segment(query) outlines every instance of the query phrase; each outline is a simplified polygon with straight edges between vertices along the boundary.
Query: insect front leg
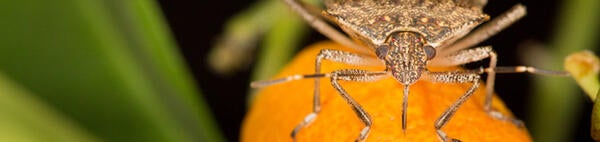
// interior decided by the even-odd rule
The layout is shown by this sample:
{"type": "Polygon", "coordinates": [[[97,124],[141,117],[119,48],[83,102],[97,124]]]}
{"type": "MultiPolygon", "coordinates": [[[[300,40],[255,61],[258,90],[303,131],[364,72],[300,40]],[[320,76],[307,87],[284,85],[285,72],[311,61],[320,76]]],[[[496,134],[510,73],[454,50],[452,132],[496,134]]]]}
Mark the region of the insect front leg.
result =
{"type": "MultiPolygon", "coordinates": [[[[434,59],[428,64],[431,66],[453,66],[460,65],[482,60],[486,58],[490,58],[490,60],[488,68],[490,69],[486,80],[486,97],[484,105],[484,109],[492,114],[493,110],[491,108],[491,104],[494,90],[495,74],[494,70],[495,70],[497,63],[497,54],[493,51],[491,46],[486,46],[484,47],[479,47],[460,51],[454,54],[449,55],[444,57],[434,59]]],[[[493,116],[499,116],[498,114],[493,116]]]]}
{"type": "Polygon", "coordinates": [[[370,131],[371,125],[372,125],[372,121],[368,113],[351,97],[349,95],[341,86],[338,81],[340,80],[347,81],[351,81],[368,82],[378,80],[388,73],[384,71],[374,72],[367,71],[363,70],[349,69],[347,70],[339,70],[332,73],[331,81],[332,85],[344,99],[352,108],[361,121],[364,123],[365,127],[361,131],[356,141],[364,141],[367,137],[370,131]]]}
{"type": "MultiPolygon", "coordinates": [[[[371,66],[383,66],[383,63],[379,60],[373,57],[353,53],[339,50],[328,49],[324,49],[319,52],[316,58],[315,63],[315,74],[321,74],[321,64],[323,60],[327,60],[354,65],[371,66]]],[[[300,129],[304,127],[314,120],[317,116],[320,111],[320,79],[316,77],[314,81],[315,87],[314,86],[313,107],[313,112],[306,116],[305,119],[294,128],[290,136],[295,140],[295,136],[300,130],[300,129]]],[[[356,81],[362,81],[360,80],[353,80],[356,81]]]]}
{"type": "Polygon", "coordinates": [[[317,13],[324,10],[306,3],[301,0],[285,0],[286,3],[296,12],[301,15],[304,20],[316,30],[327,37],[341,44],[354,49],[362,53],[366,54],[371,53],[366,48],[356,43],[345,35],[340,32],[325,22],[321,16],[317,16],[317,13]]]}
{"type": "MultiPolygon", "coordinates": [[[[317,74],[321,73],[321,64],[323,60],[329,60],[334,62],[338,62],[352,65],[369,66],[384,66],[383,62],[376,58],[364,55],[361,55],[349,52],[339,50],[329,49],[322,49],[317,56],[315,62],[315,73],[317,74]]],[[[314,113],[318,113],[320,108],[319,104],[319,95],[320,79],[315,79],[314,100],[314,113]]]]}
{"type": "Polygon", "coordinates": [[[460,97],[435,121],[434,126],[439,137],[441,141],[445,142],[449,140],[454,141],[460,141],[456,139],[449,138],[443,130],[441,130],[450,120],[453,116],[459,107],[469,98],[473,95],[475,90],[479,87],[479,82],[480,78],[479,74],[474,73],[470,72],[462,72],[458,71],[456,72],[436,72],[428,73],[428,79],[435,82],[454,83],[460,83],[471,82],[472,86],[460,97]]]}
{"type": "Polygon", "coordinates": [[[539,69],[534,67],[526,66],[497,67],[497,55],[490,46],[484,46],[486,47],[481,47],[459,51],[460,52],[443,57],[433,59],[429,64],[431,66],[435,66],[439,67],[460,65],[477,61],[487,58],[490,58],[490,60],[488,68],[482,68],[478,70],[474,70],[470,72],[476,72],[479,74],[487,73],[486,86],[486,96],[484,104],[484,110],[491,116],[497,119],[509,121],[518,126],[523,125],[522,121],[509,117],[503,115],[499,112],[495,110],[491,107],[492,105],[493,94],[494,92],[495,77],[497,73],[527,73],[548,75],[565,76],[569,74],[566,72],[554,71],[539,69]]]}
{"type": "Polygon", "coordinates": [[[501,113],[491,108],[493,96],[497,64],[497,55],[489,45],[485,47],[480,47],[472,49],[463,50],[451,55],[437,59],[434,59],[430,64],[433,66],[454,66],[464,64],[481,60],[486,58],[490,58],[489,66],[486,70],[474,71],[480,73],[487,72],[486,87],[486,95],[484,103],[484,110],[491,116],[497,119],[509,121],[518,126],[522,126],[523,123],[520,120],[505,116],[501,113]]]}

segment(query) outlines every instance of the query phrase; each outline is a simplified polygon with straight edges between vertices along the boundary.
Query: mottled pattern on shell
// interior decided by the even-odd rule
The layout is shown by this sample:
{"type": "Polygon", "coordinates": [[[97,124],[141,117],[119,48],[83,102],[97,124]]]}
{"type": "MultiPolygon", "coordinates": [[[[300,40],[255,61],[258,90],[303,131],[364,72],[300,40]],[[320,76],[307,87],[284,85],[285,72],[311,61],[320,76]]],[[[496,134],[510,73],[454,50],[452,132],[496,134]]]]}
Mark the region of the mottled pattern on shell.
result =
{"type": "Polygon", "coordinates": [[[463,36],[476,26],[488,19],[487,15],[483,13],[480,6],[470,6],[463,4],[458,4],[451,0],[367,0],[363,1],[359,0],[330,0],[325,2],[327,7],[325,14],[332,18],[348,33],[354,38],[371,45],[381,45],[391,33],[399,31],[410,31],[419,33],[423,35],[430,45],[436,47],[445,43],[452,42],[458,38],[463,36]]]}

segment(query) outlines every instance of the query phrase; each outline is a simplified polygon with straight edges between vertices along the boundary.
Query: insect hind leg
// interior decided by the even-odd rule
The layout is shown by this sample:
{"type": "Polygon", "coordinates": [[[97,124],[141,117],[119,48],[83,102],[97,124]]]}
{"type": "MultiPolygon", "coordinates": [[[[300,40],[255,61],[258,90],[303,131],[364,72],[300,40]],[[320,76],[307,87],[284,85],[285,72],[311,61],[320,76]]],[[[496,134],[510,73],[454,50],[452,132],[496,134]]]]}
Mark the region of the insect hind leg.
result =
{"type": "Polygon", "coordinates": [[[334,28],[326,22],[321,17],[316,14],[323,10],[321,9],[306,3],[301,0],[285,0],[286,3],[297,13],[302,16],[303,19],[316,30],[327,37],[343,45],[359,51],[361,53],[368,54],[371,52],[368,49],[356,43],[345,35],[340,32],[334,28]]]}
{"type": "Polygon", "coordinates": [[[446,55],[451,54],[466,48],[472,47],[494,35],[506,28],[526,15],[526,7],[520,4],[517,4],[498,17],[476,29],[469,34],[449,46],[443,47],[441,51],[440,55],[446,55]]]}

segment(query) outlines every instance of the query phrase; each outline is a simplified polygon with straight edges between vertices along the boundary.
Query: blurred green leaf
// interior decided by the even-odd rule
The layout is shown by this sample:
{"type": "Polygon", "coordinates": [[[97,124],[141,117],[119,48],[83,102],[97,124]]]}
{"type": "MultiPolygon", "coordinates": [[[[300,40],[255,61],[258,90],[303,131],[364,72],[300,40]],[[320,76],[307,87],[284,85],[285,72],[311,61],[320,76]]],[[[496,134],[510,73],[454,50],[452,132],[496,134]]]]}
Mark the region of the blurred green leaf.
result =
{"type": "MultiPolygon", "coordinates": [[[[291,58],[297,49],[302,39],[307,33],[308,26],[301,16],[296,13],[282,0],[260,0],[247,10],[237,15],[229,20],[224,39],[236,38],[245,40],[233,40],[228,42],[239,42],[234,44],[227,44],[232,47],[223,47],[222,44],[217,44],[214,48],[222,51],[221,53],[213,51],[212,57],[227,55],[222,52],[234,49],[238,52],[252,50],[248,47],[232,46],[233,45],[241,45],[254,44],[251,40],[238,35],[249,35],[258,36],[265,32],[263,43],[260,46],[255,67],[253,67],[252,81],[268,79],[276,74],[291,58]],[[255,30],[240,30],[248,27],[257,27],[255,28],[247,28],[255,30]],[[249,22],[241,19],[254,19],[249,22]]],[[[254,90],[251,89],[249,93],[247,104],[251,104],[254,97],[254,90]]],[[[322,5],[316,0],[305,0],[305,2],[315,5],[322,5]]],[[[218,62],[224,66],[232,66],[227,62],[218,62]]],[[[227,54],[234,55],[236,54],[232,52],[227,54]]],[[[244,58],[240,56],[236,60],[244,58]]],[[[220,58],[220,60],[225,60],[225,58],[220,58]]],[[[232,58],[228,57],[230,62],[232,58]]]]}
{"type": "Polygon", "coordinates": [[[75,141],[82,142],[97,141],[85,131],[74,124],[41,101],[7,79],[4,74],[0,73],[0,117],[0,137],[4,141],[9,141],[13,142],[18,141],[54,141],[58,142],[67,141],[75,141]]]}
{"type": "MultiPolygon", "coordinates": [[[[576,114],[580,113],[580,105],[583,101],[577,87],[574,83],[570,82],[571,78],[561,78],[541,77],[535,77],[535,94],[532,102],[531,117],[528,126],[531,131],[535,141],[552,142],[558,142],[569,141],[568,139],[574,130],[578,119],[576,114]]],[[[592,50],[598,46],[598,33],[600,18],[600,1],[596,0],[567,0],[561,2],[559,19],[556,32],[554,35],[552,45],[553,48],[550,54],[551,59],[542,61],[545,63],[539,66],[548,69],[561,70],[563,60],[568,54],[586,49],[592,50]]]]}
{"type": "Polygon", "coordinates": [[[283,5],[283,1],[277,0],[258,0],[246,9],[227,20],[223,33],[219,36],[217,41],[213,46],[207,59],[209,64],[213,70],[221,75],[230,75],[247,66],[251,62],[252,53],[257,46],[257,44],[265,33],[273,26],[275,20],[281,17],[282,13],[287,13],[283,5]]]}
{"type": "Polygon", "coordinates": [[[595,98],[596,98],[593,106],[591,120],[591,134],[592,138],[596,141],[600,141],[600,91],[597,91],[598,93],[595,98]]]}
{"type": "Polygon", "coordinates": [[[598,79],[598,75],[600,68],[600,59],[592,52],[588,50],[584,50],[584,51],[572,53],[565,60],[565,68],[571,75],[588,96],[591,100],[595,101],[593,106],[591,120],[591,135],[596,141],[600,141],[600,102],[598,97],[600,94],[598,91],[600,87],[600,83],[598,79]]]}
{"type": "MultiPolygon", "coordinates": [[[[210,53],[207,59],[213,71],[222,75],[229,75],[244,67],[250,63],[252,55],[248,54],[257,48],[257,42],[264,37],[264,40],[259,49],[259,53],[252,77],[253,80],[260,79],[267,79],[272,76],[290,60],[303,36],[307,34],[307,23],[296,13],[282,0],[258,0],[251,5],[246,9],[227,20],[224,31],[212,48],[210,53]]],[[[316,5],[322,5],[316,0],[302,0],[308,3],[316,5]]]]}
{"type": "MultiPolygon", "coordinates": [[[[280,69],[284,67],[294,54],[303,36],[306,35],[308,27],[299,16],[298,16],[289,9],[285,10],[286,6],[284,2],[280,1],[277,6],[282,10],[287,12],[280,12],[279,19],[272,21],[273,26],[265,36],[265,40],[259,51],[257,58],[257,62],[254,68],[252,76],[252,80],[263,80],[268,79],[277,74],[280,69]]],[[[254,97],[254,93],[250,93],[247,104],[251,104],[254,97]]]]}
{"type": "Polygon", "coordinates": [[[109,141],[223,141],[207,109],[181,59],[154,0],[21,0],[19,1],[0,1],[0,68],[9,76],[52,106],[101,139],[109,141]]]}

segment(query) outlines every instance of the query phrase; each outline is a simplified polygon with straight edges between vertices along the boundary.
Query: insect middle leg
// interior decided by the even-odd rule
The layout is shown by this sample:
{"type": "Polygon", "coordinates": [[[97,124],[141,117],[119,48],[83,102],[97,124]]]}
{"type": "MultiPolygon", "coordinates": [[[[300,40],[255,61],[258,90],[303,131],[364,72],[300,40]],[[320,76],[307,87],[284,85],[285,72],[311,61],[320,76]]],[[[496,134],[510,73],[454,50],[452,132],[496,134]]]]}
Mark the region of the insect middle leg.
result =
{"type": "MultiPolygon", "coordinates": [[[[378,80],[384,77],[389,74],[385,71],[375,71],[373,72],[364,70],[350,69],[342,70],[335,71],[331,73],[320,74],[296,75],[290,76],[283,78],[265,81],[254,82],[250,85],[253,87],[262,87],[279,83],[295,80],[311,78],[319,79],[324,77],[328,77],[331,79],[332,85],[340,94],[348,104],[350,104],[353,110],[365,125],[356,141],[364,141],[370,131],[370,127],[372,123],[370,116],[364,110],[355,100],[351,98],[348,94],[341,86],[338,82],[339,80],[348,81],[369,82],[378,80]]],[[[292,139],[296,141],[295,137],[297,133],[303,127],[311,122],[316,118],[318,113],[320,109],[319,105],[320,105],[319,97],[318,93],[315,95],[314,108],[312,113],[306,116],[302,122],[295,127],[291,134],[292,139]]],[[[315,87],[317,91],[319,87],[315,87]]]]}
{"type": "MultiPolygon", "coordinates": [[[[488,78],[487,83],[491,82],[493,84],[495,78],[489,79],[490,74],[514,73],[527,73],[544,75],[559,76],[567,76],[571,75],[568,72],[547,70],[537,68],[528,66],[497,66],[493,68],[481,68],[476,70],[472,70],[468,72],[476,72],[479,74],[488,73],[488,78]]],[[[484,110],[486,110],[489,115],[497,119],[509,121],[518,126],[522,126],[523,122],[520,120],[514,118],[508,117],[504,115],[500,112],[491,108],[492,98],[492,92],[487,88],[487,94],[486,99],[484,105],[484,110]]],[[[488,88],[492,88],[492,90],[494,85],[486,84],[488,88]]]]}
{"type": "Polygon", "coordinates": [[[469,98],[473,95],[475,90],[479,87],[479,83],[480,77],[478,74],[471,72],[462,72],[458,71],[456,72],[434,72],[428,73],[428,79],[435,82],[456,83],[460,83],[471,82],[472,86],[460,97],[435,121],[434,126],[439,137],[441,141],[445,142],[449,140],[454,141],[461,141],[459,140],[448,137],[442,129],[450,120],[453,116],[459,107],[469,98]]]}

